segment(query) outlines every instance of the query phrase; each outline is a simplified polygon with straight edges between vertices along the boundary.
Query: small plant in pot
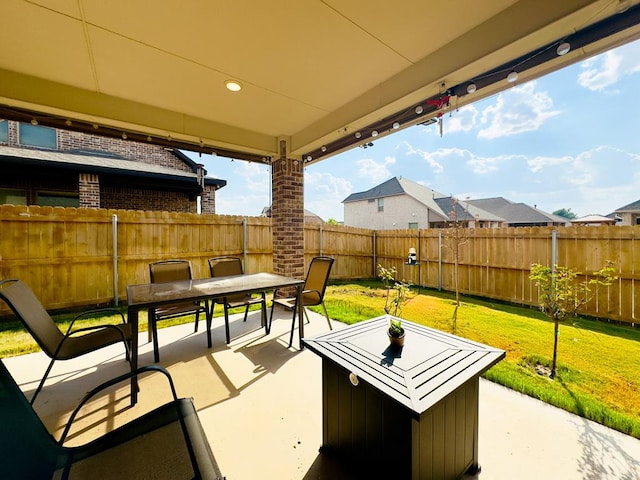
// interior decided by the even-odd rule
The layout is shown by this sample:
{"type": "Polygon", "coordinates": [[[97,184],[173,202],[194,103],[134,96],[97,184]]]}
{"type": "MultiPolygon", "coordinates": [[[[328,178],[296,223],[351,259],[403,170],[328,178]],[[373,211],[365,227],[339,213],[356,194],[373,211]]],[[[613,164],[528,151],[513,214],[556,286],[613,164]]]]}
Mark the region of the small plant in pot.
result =
{"type": "Polygon", "coordinates": [[[399,317],[402,311],[402,307],[408,300],[408,294],[410,290],[410,284],[404,281],[396,281],[397,269],[394,267],[388,268],[378,265],[378,276],[382,281],[386,289],[385,305],[384,309],[389,318],[389,322],[388,334],[391,344],[400,347],[404,345],[405,331],[402,325],[402,321],[399,317]]]}

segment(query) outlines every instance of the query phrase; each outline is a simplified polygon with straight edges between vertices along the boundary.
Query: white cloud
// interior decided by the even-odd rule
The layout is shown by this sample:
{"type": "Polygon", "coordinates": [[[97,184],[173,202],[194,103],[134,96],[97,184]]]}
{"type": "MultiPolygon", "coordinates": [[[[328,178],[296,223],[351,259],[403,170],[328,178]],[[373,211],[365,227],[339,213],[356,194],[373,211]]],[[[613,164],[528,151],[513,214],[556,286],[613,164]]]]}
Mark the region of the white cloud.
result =
{"type": "Polygon", "coordinates": [[[640,71],[640,42],[634,42],[623,46],[615,50],[611,50],[581,63],[582,72],[578,76],[578,84],[583,87],[593,91],[603,91],[615,84],[619,81],[622,76],[629,75],[640,71]]]}
{"type": "Polygon", "coordinates": [[[422,158],[426,161],[428,165],[431,169],[433,173],[438,174],[443,173],[444,169],[443,165],[439,162],[437,158],[440,154],[441,150],[434,152],[427,152],[423,150],[414,148],[412,145],[405,141],[401,145],[407,149],[406,156],[416,155],[422,158]]]}
{"type": "Polygon", "coordinates": [[[528,160],[527,163],[529,170],[535,173],[541,172],[545,167],[554,166],[570,163],[574,160],[570,157],[548,157],[538,156],[528,160]]]}
{"type": "Polygon", "coordinates": [[[479,114],[478,110],[472,105],[458,109],[458,111],[454,111],[451,116],[447,115],[444,117],[443,130],[443,134],[451,134],[459,132],[469,132],[475,127],[477,118],[479,114]]]}
{"type": "Polygon", "coordinates": [[[387,156],[383,162],[376,162],[375,160],[368,158],[358,160],[356,163],[358,167],[358,175],[361,177],[367,178],[376,183],[383,181],[391,176],[388,166],[393,165],[396,161],[395,157],[387,156]]]}
{"type": "Polygon", "coordinates": [[[342,202],[348,195],[352,193],[353,187],[350,181],[344,178],[338,177],[326,172],[310,172],[305,169],[305,208],[318,215],[326,222],[329,218],[338,219],[343,219],[343,211],[342,202]]]}
{"type": "Polygon", "coordinates": [[[265,165],[243,161],[239,161],[234,169],[234,173],[243,179],[246,183],[247,189],[252,192],[261,192],[268,191],[270,187],[270,176],[269,167],[265,165]]]}
{"type": "Polygon", "coordinates": [[[488,125],[477,133],[479,138],[492,139],[538,130],[546,120],[560,113],[556,110],[552,110],[553,102],[550,96],[545,92],[536,92],[536,82],[532,81],[521,86],[513,88],[499,94],[495,104],[482,110],[481,123],[488,125]]]}

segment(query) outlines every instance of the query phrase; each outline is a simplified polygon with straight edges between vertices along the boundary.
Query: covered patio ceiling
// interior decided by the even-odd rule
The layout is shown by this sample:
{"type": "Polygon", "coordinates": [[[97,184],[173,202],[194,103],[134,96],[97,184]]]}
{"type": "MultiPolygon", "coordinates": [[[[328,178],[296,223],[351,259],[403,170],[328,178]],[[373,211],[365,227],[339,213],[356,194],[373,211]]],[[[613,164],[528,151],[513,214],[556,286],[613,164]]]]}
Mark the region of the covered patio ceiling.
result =
{"type": "Polygon", "coordinates": [[[374,0],[237,0],[233,2],[190,0],[134,0],[107,2],[100,0],[3,0],[0,59],[0,117],[162,144],[193,151],[267,163],[283,154],[312,163],[406,127],[428,121],[449,110],[478,100],[514,85],[506,80],[513,70],[521,83],[640,37],[640,7],[637,0],[458,0],[454,1],[412,0],[385,2],[374,0]],[[241,92],[231,92],[224,85],[228,79],[241,83],[241,92]],[[558,55],[558,46],[569,43],[569,53],[558,55]]]}

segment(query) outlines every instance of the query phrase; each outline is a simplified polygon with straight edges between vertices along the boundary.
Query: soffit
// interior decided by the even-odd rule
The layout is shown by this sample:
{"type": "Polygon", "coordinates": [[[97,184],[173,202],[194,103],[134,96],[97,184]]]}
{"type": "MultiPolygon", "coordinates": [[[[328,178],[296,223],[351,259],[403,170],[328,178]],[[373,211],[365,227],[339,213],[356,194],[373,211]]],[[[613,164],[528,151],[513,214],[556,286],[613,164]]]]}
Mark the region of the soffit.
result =
{"type": "MultiPolygon", "coordinates": [[[[297,159],[334,142],[334,153],[358,144],[350,138],[357,131],[438,94],[607,17],[617,15],[618,0],[510,0],[440,2],[425,0],[407,0],[394,3],[359,0],[291,1],[240,0],[233,2],[186,0],[107,2],[99,0],[4,0],[0,42],[13,48],[0,49],[0,105],[72,120],[74,128],[85,122],[98,126],[98,132],[126,130],[130,138],[137,133],[157,143],[174,141],[196,150],[274,157],[280,155],[279,140],[287,140],[287,154],[297,159]],[[242,91],[233,95],[224,88],[224,80],[237,78],[243,85],[242,91]]],[[[635,26],[521,74],[524,81],[638,36],[635,26]]],[[[509,84],[493,84],[459,100],[458,106],[495,93],[509,84]]],[[[402,123],[404,127],[436,115],[427,111],[423,117],[402,123]]]]}

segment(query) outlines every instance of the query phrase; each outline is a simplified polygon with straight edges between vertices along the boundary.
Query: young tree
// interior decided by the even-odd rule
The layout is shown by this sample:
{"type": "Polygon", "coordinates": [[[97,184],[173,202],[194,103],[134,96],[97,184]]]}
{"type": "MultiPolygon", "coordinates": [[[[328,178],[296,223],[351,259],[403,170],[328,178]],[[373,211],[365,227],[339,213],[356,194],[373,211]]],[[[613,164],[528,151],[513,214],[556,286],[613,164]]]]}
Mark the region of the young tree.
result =
{"type": "Polygon", "coordinates": [[[465,227],[465,220],[469,220],[470,216],[468,212],[468,208],[463,208],[459,203],[458,199],[452,196],[452,210],[449,214],[450,221],[449,226],[443,233],[444,241],[444,246],[451,250],[454,258],[454,274],[455,306],[452,318],[452,329],[455,334],[457,326],[457,315],[460,304],[459,285],[459,270],[460,248],[463,244],[467,243],[469,239],[469,229],[465,227]]]}
{"type": "Polygon", "coordinates": [[[538,264],[533,264],[530,271],[530,279],[535,282],[539,290],[538,302],[541,311],[554,322],[554,340],[552,364],[550,378],[554,379],[556,375],[559,323],[570,317],[575,316],[580,308],[591,300],[597,293],[600,287],[611,285],[617,278],[612,262],[608,261],[605,266],[598,271],[593,273],[593,277],[589,280],[577,281],[580,273],[567,267],[557,265],[553,268],[538,264]]]}

